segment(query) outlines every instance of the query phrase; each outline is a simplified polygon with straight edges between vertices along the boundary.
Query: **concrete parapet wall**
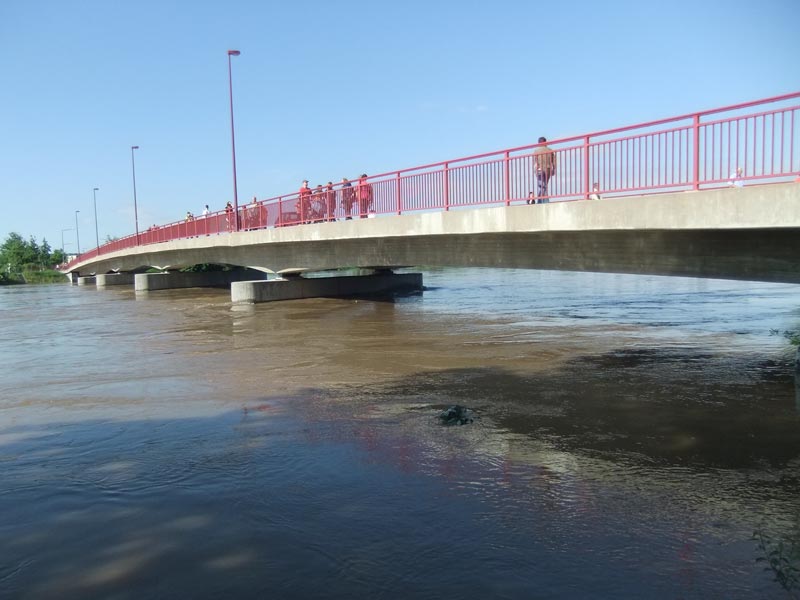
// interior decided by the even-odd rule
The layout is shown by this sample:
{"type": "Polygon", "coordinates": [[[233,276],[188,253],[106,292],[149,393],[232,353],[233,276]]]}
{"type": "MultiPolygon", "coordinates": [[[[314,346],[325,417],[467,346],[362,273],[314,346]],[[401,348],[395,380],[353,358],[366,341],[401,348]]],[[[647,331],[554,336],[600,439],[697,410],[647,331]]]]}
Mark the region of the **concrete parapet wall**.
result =
{"type": "Polygon", "coordinates": [[[259,277],[265,280],[266,274],[255,270],[243,269],[245,270],[198,272],[141,273],[135,275],[135,291],[152,291],[156,290],[201,287],[225,287],[234,282],[255,279],[259,277]]]}
{"type": "Polygon", "coordinates": [[[96,275],[96,283],[97,287],[103,287],[117,285],[134,285],[134,273],[118,273],[116,274],[100,274],[96,275]]]}
{"type": "Polygon", "coordinates": [[[250,281],[234,282],[231,286],[231,298],[233,303],[258,303],[294,299],[318,297],[334,297],[422,290],[422,273],[395,274],[391,273],[379,273],[374,275],[313,278],[294,277],[286,279],[275,279],[267,281],[250,281]]]}

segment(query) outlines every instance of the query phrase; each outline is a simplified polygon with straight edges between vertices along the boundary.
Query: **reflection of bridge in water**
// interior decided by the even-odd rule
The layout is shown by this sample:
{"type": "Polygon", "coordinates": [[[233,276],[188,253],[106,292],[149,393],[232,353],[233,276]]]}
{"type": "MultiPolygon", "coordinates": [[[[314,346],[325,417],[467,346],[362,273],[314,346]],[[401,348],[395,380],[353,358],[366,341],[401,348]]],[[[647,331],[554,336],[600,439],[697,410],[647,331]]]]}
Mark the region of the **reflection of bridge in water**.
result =
{"type": "Polygon", "coordinates": [[[359,267],[386,270],[405,265],[506,267],[653,274],[800,282],[800,184],[800,92],[755,102],[548,142],[558,165],[548,187],[547,204],[527,205],[529,193],[536,190],[535,153],[542,143],[369,177],[370,200],[352,220],[344,220],[342,184],[302,201],[296,192],[188,221],[169,224],[111,242],[81,255],[63,269],[74,275],[118,275],[99,279],[98,285],[133,281],[133,275],[154,267],[169,271],[204,263],[250,268],[251,272],[202,280],[199,274],[162,274],[157,285],[141,275],[136,289],[229,283],[235,279],[263,278],[263,272],[292,273],[359,267]],[[331,202],[333,214],[310,214],[307,207],[331,202]],[[591,199],[595,182],[601,200],[591,199]]]}

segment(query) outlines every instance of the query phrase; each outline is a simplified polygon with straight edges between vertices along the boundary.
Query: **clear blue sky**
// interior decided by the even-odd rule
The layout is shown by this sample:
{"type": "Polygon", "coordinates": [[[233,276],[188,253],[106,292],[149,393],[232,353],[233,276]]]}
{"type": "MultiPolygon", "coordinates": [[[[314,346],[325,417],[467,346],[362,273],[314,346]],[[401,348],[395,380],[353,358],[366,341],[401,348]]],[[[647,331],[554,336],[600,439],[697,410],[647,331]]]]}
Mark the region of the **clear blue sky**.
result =
{"type": "MultiPolygon", "coordinates": [[[[411,0],[403,2],[137,0],[133,1],[11,0],[0,2],[0,242],[12,231],[61,247],[62,228],[74,228],[77,209],[82,251],[95,246],[92,188],[99,187],[97,207],[100,237],[129,235],[134,230],[130,145],[138,145],[136,168],[140,228],[181,219],[188,209],[198,214],[206,203],[219,210],[232,195],[227,49],[241,50],[233,65],[239,199],[266,198],[296,190],[304,177],[313,185],[365,173],[371,174],[531,143],[541,134],[552,139],[787,93],[800,90],[800,2],[796,0],[705,0],[657,2],[411,0]]],[[[64,232],[66,251],[75,252],[75,231],[64,232]]]]}

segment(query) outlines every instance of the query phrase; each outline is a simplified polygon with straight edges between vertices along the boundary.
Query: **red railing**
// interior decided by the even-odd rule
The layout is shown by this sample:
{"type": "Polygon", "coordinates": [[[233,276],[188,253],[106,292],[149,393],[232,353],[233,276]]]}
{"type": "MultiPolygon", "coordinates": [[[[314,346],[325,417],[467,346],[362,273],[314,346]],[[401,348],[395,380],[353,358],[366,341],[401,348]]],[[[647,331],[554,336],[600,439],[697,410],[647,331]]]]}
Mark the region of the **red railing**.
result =
{"type": "MultiPolygon", "coordinates": [[[[649,194],[725,186],[790,181],[800,174],[800,92],[611,130],[548,141],[547,145],[555,152],[557,167],[548,187],[547,201],[569,201],[589,198],[595,183],[600,197],[649,194]]],[[[358,180],[351,182],[354,199],[350,213],[351,218],[523,203],[537,190],[534,155],[541,143],[369,176],[371,201],[359,202],[358,180]]],[[[337,183],[331,192],[315,190],[301,202],[298,192],[260,201],[239,208],[240,231],[329,221],[348,217],[342,183],[337,183]]],[[[158,226],[114,241],[82,254],[64,268],[104,254],[140,245],[234,232],[234,212],[219,211],[203,217],[158,226]]]]}

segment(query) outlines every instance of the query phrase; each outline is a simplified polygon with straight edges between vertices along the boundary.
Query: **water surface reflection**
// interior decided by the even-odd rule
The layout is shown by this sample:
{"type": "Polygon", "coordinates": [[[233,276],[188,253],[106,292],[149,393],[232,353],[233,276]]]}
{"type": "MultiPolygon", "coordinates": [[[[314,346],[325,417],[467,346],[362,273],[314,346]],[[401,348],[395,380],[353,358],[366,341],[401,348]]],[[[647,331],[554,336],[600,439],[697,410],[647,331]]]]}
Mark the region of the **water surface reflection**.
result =
{"type": "Polygon", "coordinates": [[[16,340],[0,347],[0,356],[10,367],[0,390],[0,596],[13,598],[162,597],[377,597],[780,598],[784,592],[755,561],[760,551],[750,536],[756,527],[787,538],[800,527],[800,429],[789,348],[768,330],[794,328],[799,321],[797,287],[613,276],[460,270],[426,273],[427,292],[392,302],[317,300],[233,308],[224,292],[180,290],[138,299],[132,292],[47,287],[0,293],[0,339],[16,340]],[[441,427],[435,416],[442,407],[456,403],[472,406],[480,419],[466,427],[441,427]]]}

